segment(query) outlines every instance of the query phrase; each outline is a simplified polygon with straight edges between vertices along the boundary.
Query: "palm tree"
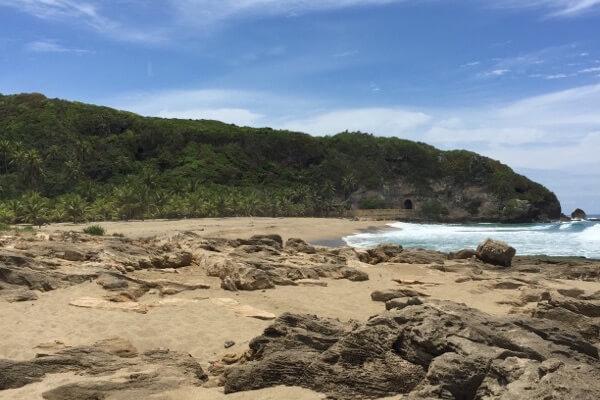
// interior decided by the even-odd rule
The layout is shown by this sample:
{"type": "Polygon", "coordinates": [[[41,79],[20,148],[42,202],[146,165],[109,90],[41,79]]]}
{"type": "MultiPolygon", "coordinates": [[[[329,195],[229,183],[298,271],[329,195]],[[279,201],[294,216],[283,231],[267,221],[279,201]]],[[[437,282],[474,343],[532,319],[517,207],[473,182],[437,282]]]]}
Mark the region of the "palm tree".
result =
{"type": "Polygon", "coordinates": [[[2,172],[7,173],[10,166],[12,162],[12,158],[14,154],[15,147],[12,141],[6,140],[0,140],[0,163],[2,167],[2,172]]]}
{"type": "Polygon", "coordinates": [[[63,196],[59,202],[59,206],[63,213],[65,218],[68,218],[71,222],[76,223],[84,221],[89,209],[87,204],[84,199],[80,196],[76,194],[68,194],[70,195],[63,196]]]}
{"type": "Polygon", "coordinates": [[[345,176],[344,176],[341,183],[342,189],[344,192],[344,199],[347,200],[350,196],[356,189],[357,187],[357,183],[355,178],[354,175],[350,174],[345,176]]]}
{"type": "Polygon", "coordinates": [[[36,192],[29,192],[22,197],[21,200],[19,210],[21,218],[24,222],[32,224],[40,227],[47,222],[49,209],[48,204],[48,200],[36,192]]]}
{"type": "Polygon", "coordinates": [[[43,174],[43,161],[39,153],[36,149],[31,149],[18,152],[17,157],[18,162],[22,170],[21,172],[30,188],[36,188],[38,180],[43,174]]]}
{"type": "Polygon", "coordinates": [[[117,187],[113,191],[113,195],[115,199],[119,215],[122,219],[127,220],[135,218],[143,218],[145,206],[144,199],[139,187],[130,183],[128,183],[117,187]]]}

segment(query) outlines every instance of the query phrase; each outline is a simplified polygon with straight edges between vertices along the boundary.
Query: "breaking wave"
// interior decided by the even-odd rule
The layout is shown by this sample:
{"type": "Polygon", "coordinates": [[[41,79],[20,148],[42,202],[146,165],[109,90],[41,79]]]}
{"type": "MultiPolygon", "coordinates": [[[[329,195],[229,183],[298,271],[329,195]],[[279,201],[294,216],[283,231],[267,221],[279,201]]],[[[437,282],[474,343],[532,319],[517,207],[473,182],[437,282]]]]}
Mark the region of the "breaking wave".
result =
{"type": "Polygon", "coordinates": [[[372,247],[384,243],[400,244],[405,247],[417,247],[447,252],[459,250],[465,248],[475,248],[479,243],[488,238],[505,241],[517,249],[518,254],[527,255],[580,256],[591,258],[600,258],[600,222],[594,221],[573,221],[538,224],[519,224],[515,225],[495,224],[421,224],[401,222],[390,224],[388,229],[370,233],[362,233],[349,236],[343,238],[347,244],[354,247],[365,248],[372,247]]]}

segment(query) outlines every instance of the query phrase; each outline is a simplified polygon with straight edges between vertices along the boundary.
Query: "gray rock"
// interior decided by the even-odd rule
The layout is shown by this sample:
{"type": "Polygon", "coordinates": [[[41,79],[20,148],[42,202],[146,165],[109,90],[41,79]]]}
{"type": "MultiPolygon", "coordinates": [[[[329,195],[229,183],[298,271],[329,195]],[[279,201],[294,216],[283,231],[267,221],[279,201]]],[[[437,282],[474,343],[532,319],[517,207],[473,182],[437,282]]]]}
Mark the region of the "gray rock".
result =
{"type": "Polygon", "coordinates": [[[402,246],[396,245],[387,244],[383,244],[378,246],[374,248],[356,252],[358,259],[363,262],[373,265],[389,261],[393,258],[400,254],[403,250],[402,246]]]}
{"type": "Polygon", "coordinates": [[[413,305],[418,305],[422,304],[422,300],[417,297],[402,297],[398,298],[394,298],[385,302],[386,310],[395,309],[401,309],[413,305]]]}
{"type": "Polygon", "coordinates": [[[288,251],[304,253],[309,254],[315,254],[316,250],[314,246],[310,245],[303,240],[298,238],[289,238],[285,244],[285,249],[288,251]]]}
{"type": "Polygon", "coordinates": [[[477,256],[477,251],[472,249],[465,249],[458,251],[449,253],[447,258],[451,260],[459,260],[470,259],[477,256]]]}
{"type": "Polygon", "coordinates": [[[424,293],[412,289],[406,288],[399,289],[393,289],[381,291],[375,291],[371,293],[371,298],[373,301],[386,302],[393,299],[397,298],[412,297],[416,297],[420,296],[425,297],[429,296],[424,293]]]}
{"type": "Polygon", "coordinates": [[[503,242],[490,239],[488,239],[480,244],[477,249],[477,257],[482,261],[489,264],[506,267],[510,267],[512,264],[512,260],[516,253],[514,248],[503,242]]]}
{"type": "Polygon", "coordinates": [[[17,289],[16,291],[12,291],[8,293],[3,293],[5,299],[9,302],[16,302],[33,301],[38,300],[39,297],[36,291],[28,290],[21,290],[17,289]]]}
{"type": "Polygon", "coordinates": [[[492,316],[456,303],[445,301],[431,301],[402,308],[394,308],[371,318],[365,323],[347,322],[307,315],[284,314],[250,343],[250,349],[241,362],[230,367],[224,374],[225,392],[229,393],[281,385],[300,386],[324,393],[335,399],[367,399],[404,394],[409,399],[517,399],[544,400],[549,398],[594,400],[600,397],[600,367],[597,344],[599,337],[586,339],[569,324],[524,316],[516,318],[492,316]]]}
{"type": "Polygon", "coordinates": [[[118,392],[126,393],[128,398],[146,398],[151,394],[178,387],[183,384],[198,385],[208,379],[197,360],[188,355],[167,350],[151,350],[140,354],[128,341],[121,339],[107,339],[88,346],[67,347],[53,354],[39,354],[31,360],[25,361],[0,360],[0,390],[19,388],[32,383],[41,381],[47,375],[67,372],[91,376],[103,376],[102,380],[86,381],[59,386],[43,394],[44,399],[54,400],[81,399],[105,399],[118,392]],[[126,371],[133,366],[146,372],[135,378],[135,374],[130,375],[131,379],[125,380],[118,376],[112,379],[108,376],[121,370],[126,371]]]}
{"type": "Polygon", "coordinates": [[[571,218],[574,219],[583,220],[587,219],[587,215],[586,212],[581,209],[578,208],[571,213],[571,218]]]}

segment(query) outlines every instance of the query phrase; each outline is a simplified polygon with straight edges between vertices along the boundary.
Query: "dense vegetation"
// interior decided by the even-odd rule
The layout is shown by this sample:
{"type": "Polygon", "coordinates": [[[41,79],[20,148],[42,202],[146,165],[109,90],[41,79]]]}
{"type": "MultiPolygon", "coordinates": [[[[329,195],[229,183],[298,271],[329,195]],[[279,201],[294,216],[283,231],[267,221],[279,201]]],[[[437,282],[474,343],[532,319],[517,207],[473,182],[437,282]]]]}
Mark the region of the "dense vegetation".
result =
{"type": "Polygon", "coordinates": [[[242,127],[209,120],[199,121],[149,118],[108,108],[47,98],[40,94],[0,95],[0,221],[7,223],[29,222],[35,224],[61,220],[82,221],[116,219],[165,218],[246,215],[261,216],[317,216],[337,214],[348,208],[350,195],[359,188],[377,190],[401,175],[425,194],[432,180],[447,179],[458,185],[470,182],[482,185],[503,200],[523,199],[536,203],[551,201],[554,196],[544,188],[515,173],[500,163],[467,151],[443,152],[428,145],[395,138],[380,138],[361,133],[342,133],[334,136],[317,138],[302,133],[242,127]]]}

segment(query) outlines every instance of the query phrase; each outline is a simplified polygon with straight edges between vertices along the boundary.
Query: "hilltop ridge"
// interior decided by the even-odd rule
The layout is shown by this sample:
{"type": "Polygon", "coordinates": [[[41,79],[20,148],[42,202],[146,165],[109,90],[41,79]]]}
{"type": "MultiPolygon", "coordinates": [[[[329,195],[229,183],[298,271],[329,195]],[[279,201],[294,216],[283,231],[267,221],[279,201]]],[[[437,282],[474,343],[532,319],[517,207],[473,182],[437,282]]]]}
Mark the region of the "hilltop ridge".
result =
{"type": "Polygon", "coordinates": [[[556,196],[543,186],[524,177],[498,161],[465,150],[443,151],[426,144],[392,137],[380,137],[358,132],[345,132],[332,136],[316,137],[301,133],[265,128],[241,127],[216,121],[153,118],[99,106],[48,98],[41,94],[0,95],[0,218],[6,222],[21,222],[100,219],[165,218],[218,216],[311,216],[342,215],[348,209],[407,209],[423,220],[525,222],[560,218],[561,208],[556,196]]]}

